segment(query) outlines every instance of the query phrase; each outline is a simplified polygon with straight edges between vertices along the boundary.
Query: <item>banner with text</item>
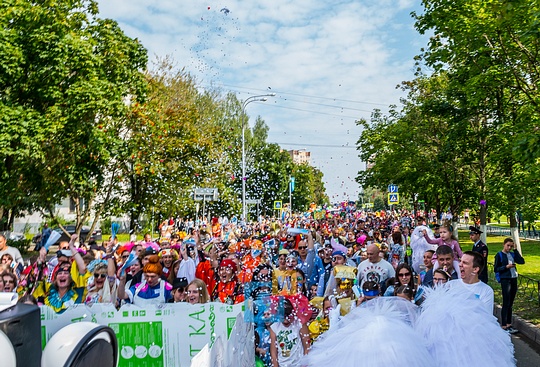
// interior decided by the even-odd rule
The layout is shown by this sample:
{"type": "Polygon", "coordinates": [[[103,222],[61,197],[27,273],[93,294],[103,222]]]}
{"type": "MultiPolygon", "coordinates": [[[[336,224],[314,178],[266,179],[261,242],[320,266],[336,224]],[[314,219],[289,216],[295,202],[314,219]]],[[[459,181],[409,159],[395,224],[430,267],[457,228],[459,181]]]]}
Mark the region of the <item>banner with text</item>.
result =
{"type": "Polygon", "coordinates": [[[192,305],[185,303],[176,303],[142,308],[127,304],[117,311],[112,305],[96,304],[91,307],[84,305],[76,305],[67,310],[62,314],[57,314],[51,309],[45,306],[41,306],[41,327],[43,347],[57,331],[71,323],[85,321],[93,322],[111,327],[117,335],[120,355],[118,367],[177,367],[190,366],[191,360],[207,343],[211,347],[219,334],[228,339],[235,323],[237,315],[243,311],[243,305],[228,305],[220,303],[212,303],[192,305]]]}

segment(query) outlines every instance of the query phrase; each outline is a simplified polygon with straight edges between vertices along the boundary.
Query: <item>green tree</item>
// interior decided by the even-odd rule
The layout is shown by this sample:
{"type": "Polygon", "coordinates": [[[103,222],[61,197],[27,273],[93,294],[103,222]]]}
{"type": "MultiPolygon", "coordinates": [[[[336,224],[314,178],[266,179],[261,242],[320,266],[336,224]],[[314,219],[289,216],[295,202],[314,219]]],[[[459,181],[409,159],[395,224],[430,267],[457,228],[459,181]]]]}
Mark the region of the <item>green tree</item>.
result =
{"type": "MultiPolygon", "coordinates": [[[[436,0],[423,2],[425,9],[424,13],[417,16],[416,28],[422,33],[434,31],[434,35],[422,56],[427,65],[439,70],[446,69],[459,81],[468,112],[473,110],[476,117],[471,116],[470,120],[482,121],[482,136],[492,152],[484,157],[488,174],[479,175],[480,184],[487,185],[481,190],[487,198],[488,205],[500,206],[511,218],[522,201],[538,201],[538,194],[529,195],[529,185],[537,180],[536,171],[531,168],[539,157],[538,140],[538,103],[539,99],[538,46],[538,26],[539,12],[538,5],[525,1],[497,2],[436,0]]],[[[515,229],[515,222],[510,226],[515,229]]],[[[519,239],[515,239],[519,247],[519,239]]]]}
{"type": "Polygon", "coordinates": [[[17,134],[2,135],[0,152],[5,167],[0,188],[5,201],[1,206],[12,210],[20,205],[20,198],[25,191],[33,204],[24,209],[41,209],[55,217],[54,205],[69,196],[75,200],[77,211],[77,231],[92,216],[94,226],[102,214],[109,210],[114,189],[118,183],[117,172],[119,164],[116,158],[124,118],[129,107],[127,101],[144,97],[144,80],[140,71],[146,67],[146,51],[138,42],[125,36],[114,21],[99,18],[95,1],[52,1],[41,3],[14,0],[2,3],[0,20],[3,24],[0,44],[9,50],[9,54],[2,54],[11,61],[0,72],[3,117],[2,128],[16,129],[17,134]],[[5,149],[21,145],[21,150],[5,149]],[[19,127],[13,126],[16,114],[19,127]]]}
{"type": "Polygon", "coordinates": [[[231,214],[239,207],[230,182],[232,169],[231,157],[237,144],[230,141],[236,139],[235,131],[234,105],[228,95],[224,100],[218,93],[208,92],[199,92],[194,81],[189,74],[175,68],[171,60],[165,59],[160,61],[155,71],[148,73],[149,92],[146,103],[135,106],[128,125],[129,133],[125,143],[129,156],[125,159],[126,185],[124,208],[130,215],[131,227],[134,228],[145,212],[156,211],[164,216],[189,214],[196,211],[192,196],[194,188],[218,188],[220,195],[219,201],[205,204],[209,211],[231,214]]]}

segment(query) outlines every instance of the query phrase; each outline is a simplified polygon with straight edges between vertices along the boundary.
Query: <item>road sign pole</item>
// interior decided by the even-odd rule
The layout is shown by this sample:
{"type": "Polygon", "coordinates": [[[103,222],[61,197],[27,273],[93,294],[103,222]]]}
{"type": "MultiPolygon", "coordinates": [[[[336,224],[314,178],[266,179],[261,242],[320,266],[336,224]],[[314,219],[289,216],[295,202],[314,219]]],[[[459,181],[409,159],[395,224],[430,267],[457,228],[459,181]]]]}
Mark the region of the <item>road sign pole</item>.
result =
{"type": "Polygon", "coordinates": [[[203,196],[203,201],[202,216],[202,222],[204,222],[205,212],[205,208],[206,196],[203,196]]]}
{"type": "Polygon", "coordinates": [[[290,177],[289,184],[289,209],[291,212],[292,214],[292,177],[290,177]]]}

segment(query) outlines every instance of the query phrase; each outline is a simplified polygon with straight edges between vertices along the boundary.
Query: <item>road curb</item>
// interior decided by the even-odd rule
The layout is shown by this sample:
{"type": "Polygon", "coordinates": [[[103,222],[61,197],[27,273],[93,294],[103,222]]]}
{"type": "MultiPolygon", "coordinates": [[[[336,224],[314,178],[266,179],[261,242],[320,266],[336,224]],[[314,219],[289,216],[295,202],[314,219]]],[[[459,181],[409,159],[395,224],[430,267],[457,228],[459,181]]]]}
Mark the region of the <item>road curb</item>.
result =
{"type": "MultiPolygon", "coordinates": [[[[540,346],[540,329],[533,324],[513,314],[513,327],[519,331],[519,333],[523,335],[535,343],[540,346]]],[[[494,311],[494,315],[497,319],[500,324],[500,320],[501,321],[500,317],[502,308],[500,305],[495,305],[494,311]]]]}

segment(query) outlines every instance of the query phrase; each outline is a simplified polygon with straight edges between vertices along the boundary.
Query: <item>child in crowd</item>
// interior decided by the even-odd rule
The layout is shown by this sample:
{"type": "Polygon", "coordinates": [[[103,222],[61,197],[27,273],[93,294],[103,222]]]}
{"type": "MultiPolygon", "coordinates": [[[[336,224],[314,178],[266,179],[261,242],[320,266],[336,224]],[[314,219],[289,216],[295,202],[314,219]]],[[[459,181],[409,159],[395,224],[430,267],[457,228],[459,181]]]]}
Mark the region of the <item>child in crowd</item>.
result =
{"type": "Polygon", "coordinates": [[[283,301],[283,320],[272,324],[270,328],[270,340],[271,338],[270,350],[273,366],[288,367],[299,366],[302,356],[308,353],[310,338],[309,330],[306,325],[302,323],[296,316],[291,301],[286,298],[283,301]]]}
{"type": "MultiPolygon", "coordinates": [[[[457,240],[454,236],[449,226],[441,226],[439,232],[441,238],[436,238],[432,239],[428,237],[426,229],[423,231],[424,237],[429,244],[440,246],[444,245],[449,247],[453,250],[455,258],[453,263],[454,269],[459,269],[459,261],[463,254],[462,250],[457,240]]],[[[432,258],[433,265],[433,270],[436,270],[439,266],[435,253],[432,258]]],[[[446,271],[448,269],[442,269],[446,271]]],[[[459,277],[459,271],[458,274],[459,277]]]]}

